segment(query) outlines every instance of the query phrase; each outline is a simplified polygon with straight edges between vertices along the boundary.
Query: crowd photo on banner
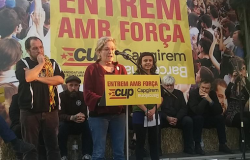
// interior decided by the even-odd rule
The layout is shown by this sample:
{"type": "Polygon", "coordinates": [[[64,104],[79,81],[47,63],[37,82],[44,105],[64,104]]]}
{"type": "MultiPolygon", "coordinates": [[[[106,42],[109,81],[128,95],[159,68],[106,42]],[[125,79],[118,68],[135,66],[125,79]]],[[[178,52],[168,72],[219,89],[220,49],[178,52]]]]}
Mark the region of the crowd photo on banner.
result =
{"type": "MultiPolygon", "coordinates": [[[[106,134],[110,132],[112,142],[114,159],[124,159],[125,123],[125,107],[121,106],[104,107],[100,106],[100,100],[104,91],[104,74],[126,75],[127,71],[123,65],[113,61],[116,47],[115,41],[116,37],[103,37],[93,42],[98,60],[87,67],[84,78],[71,75],[66,77],[56,59],[50,59],[54,53],[50,53],[51,49],[50,16],[50,0],[0,0],[0,138],[0,143],[12,143],[17,159],[22,160],[34,159],[67,160],[68,155],[67,146],[69,134],[81,134],[82,159],[101,159],[105,157],[106,134]],[[14,136],[9,139],[1,135],[3,128],[13,130],[8,132],[14,136]],[[16,150],[17,144],[24,147],[16,150]],[[114,53],[110,56],[106,53],[114,53]]],[[[201,145],[201,140],[202,127],[207,125],[217,129],[219,142],[219,152],[232,153],[226,142],[225,126],[240,128],[240,105],[244,106],[244,117],[250,122],[249,105],[249,94],[247,89],[242,88],[242,95],[244,99],[241,104],[237,99],[239,95],[238,91],[242,80],[250,90],[250,84],[247,78],[247,64],[245,60],[246,54],[244,39],[244,35],[241,30],[236,11],[232,9],[228,0],[184,0],[186,4],[195,79],[195,84],[176,84],[174,75],[162,75],[161,82],[162,86],[161,103],[157,105],[161,122],[160,128],[174,127],[182,129],[184,137],[184,153],[205,155],[201,145]],[[213,108],[211,112],[207,110],[206,106],[213,108]],[[202,104],[204,109],[198,109],[202,104]]],[[[146,104],[140,105],[130,106],[130,128],[133,132],[133,137],[130,143],[130,149],[135,150],[136,159],[141,160],[146,156],[150,156],[152,160],[157,160],[162,153],[161,129],[159,139],[155,140],[157,127],[143,127],[145,116],[152,120],[156,112],[154,105],[146,104]],[[146,135],[149,143],[149,152],[145,148],[146,135]]],[[[150,51],[145,51],[139,56],[137,63],[150,75],[157,75],[157,60],[150,51]]],[[[250,147],[250,127],[249,123],[245,131],[247,145],[250,147]]],[[[134,75],[144,75],[144,72],[137,68],[134,75]]]]}

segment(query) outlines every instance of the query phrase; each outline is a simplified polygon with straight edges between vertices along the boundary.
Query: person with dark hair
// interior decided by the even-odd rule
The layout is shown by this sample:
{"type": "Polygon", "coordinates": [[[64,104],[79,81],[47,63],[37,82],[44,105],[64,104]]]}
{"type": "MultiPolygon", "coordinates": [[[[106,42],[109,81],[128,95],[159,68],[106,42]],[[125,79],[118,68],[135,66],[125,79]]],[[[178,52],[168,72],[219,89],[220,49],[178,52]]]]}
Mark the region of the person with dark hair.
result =
{"type": "Polygon", "coordinates": [[[43,137],[45,146],[47,153],[47,160],[60,160],[60,154],[57,135],[58,135],[59,120],[58,113],[59,101],[58,92],[56,86],[63,83],[64,76],[63,72],[58,65],[55,60],[51,59],[44,55],[44,50],[42,42],[39,38],[35,37],[29,37],[25,42],[25,47],[30,56],[20,60],[16,66],[16,76],[19,81],[18,92],[19,95],[18,102],[20,110],[20,117],[21,127],[23,139],[27,142],[34,144],[37,150],[24,154],[24,160],[38,159],[38,156],[39,132],[41,129],[43,137]]]}
{"type": "Polygon", "coordinates": [[[23,8],[26,12],[29,6],[29,0],[17,0],[16,2],[16,6],[23,8]]]}
{"type": "MultiPolygon", "coordinates": [[[[230,79],[229,77],[228,79],[228,75],[230,77],[229,69],[230,65],[230,58],[226,57],[223,57],[220,62],[218,59],[219,58],[214,57],[217,55],[215,55],[215,51],[217,44],[217,40],[214,40],[210,48],[209,52],[209,56],[212,63],[215,68],[219,73],[219,77],[222,79],[224,79],[227,84],[229,83],[230,79]]],[[[226,49],[223,54],[231,56],[233,56],[233,52],[230,50],[226,48],[226,49]]]]}
{"type": "Polygon", "coordinates": [[[196,73],[196,78],[195,80],[198,85],[202,80],[207,79],[205,80],[213,81],[214,77],[213,72],[208,68],[204,66],[201,66],[200,70],[196,73]]]}
{"type": "Polygon", "coordinates": [[[204,30],[202,36],[201,34],[201,38],[207,38],[208,39],[212,42],[213,41],[213,37],[215,37],[211,34],[212,33],[206,30],[204,30]]]}
{"type": "Polygon", "coordinates": [[[16,12],[17,13],[19,18],[21,22],[21,23],[18,28],[17,32],[13,33],[12,36],[13,37],[15,37],[19,39],[24,39],[27,35],[29,29],[28,22],[28,15],[23,8],[19,7],[14,7],[16,8],[13,8],[16,12]]]}
{"type": "MultiPolygon", "coordinates": [[[[150,156],[152,160],[159,160],[159,152],[158,154],[159,149],[157,146],[157,141],[159,141],[155,138],[158,137],[157,132],[158,126],[144,127],[144,117],[148,117],[147,118],[148,121],[152,121],[154,116],[158,113],[154,104],[143,104],[139,105],[133,106],[133,118],[132,116],[133,127],[136,134],[136,148],[135,152],[137,160],[143,160],[144,154],[144,147],[146,138],[146,134],[148,131],[148,140],[150,152],[150,156]]],[[[140,56],[137,61],[137,65],[142,67],[142,69],[138,67],[134,75],[145,75],[147,72],[147,75],[156,75],[156,71],[157,67],[156,65],[156,61],[152,53],[148,52],[142,52],[140,56]],[[143,68],[145,72],[142,71],[143,68]]],[[[157,104],[157,108],[159,108],[161,104],[157,104]]]]}
{"type": "Polygon", "coordinates": [[[224,50],[228,49],[232,51],[234,47],[233,41],[232,40],[232,36],[235,30],[235,26],[234,23],[228,20],[226,20],[222,22],[222,27],[220,31],[220,41],[219,46],[220,44],[220,50],[222,51],[226,51],[224,50]]]}
{"type": "Polygon", "coordinates": [[[214,67],[212,64],[212,63],[209,56],[209,52],[211,45],[212,42],[207,38],[202,38],[199,42],[199,43],[198,47],[200,52],[199,53],[198,55],[199,61],[202,67],[203,66],[204,66],[210,69],[213,73],[216,78],[218,76],[218,72],[214,67]]]}
{"type": "Polygon", "coordinates": [[[140,56],[137,61],[137,65],[140,66],[142,66],[142,69],[141,68],[137,68],[136,72],[134,73],[139,74],[146,74],[141,70],[144,69],[142,70],[146,70],[150,76],[151,74],[154,75],[156,74],[157,66],[156,67],[156,62],[155,58],[152,53],[147,52],[143,52],[140,56]],[[147,67],[147,63],[151,63],[148,65],[147,67]],[[152,58],[149,58],[150,57],[152,58]],[[146,59],[147,58],[149,59],[146,59]]]}
{"type": "MultiPolygon", "coordinates": [[[[43,45],[43,43],[42,40],[39,38],[38,37],[29,37],[28,39],[26,39],[26,41],[25,41],[25,48],[26,50],[30,50],[32,46],[32,44],[31,43],[32,41],[40,41],[41,45],[43,45]]],[[[40,46],[42,50],[42,46],[40,46]]],[[[32,56],[33,56],[33,55],[32,56]]],[[[32,58],[33,58],[33,57],[32,58]]]]}
{"type": "Polygon", "coordinates": [[[199,21],[199,16],[195,13],[190,13],[188,16],[188,20],[190,28],[191,27],[197,27],[198,19],[199,21]]]}
{"type": "Polygon", "coordinates": [[[194,8],[194,4],[193,0],[187,0],[187,4],[186,2],[188,8],[190,11],[191,12],[192,12],[194,8]]]}
{"type": "Polygon", "coordinates": [[[244,42],[244,36],[240,30],[238,30],[234,32],[232,38],[232,40],[235,46],[234,45],[233,51],[234,55],[242,58],[246,57],[244,55],[244,44],[243,46],[244,42]]]}
{"type": "MultiPolygon", "coordinates": [[[[245,135],[245,144],[248,149],[250,148],[250,133],[249,135],[250,129],[250,113],[244,109],[246,104],[249,99],[249,94],[245,88],[247,88],[249,92],[250,84],[250,83],[248,79],[247,78],[247,74],[245,62],[242,58],[236,57],[232,59],[232,64],[230,67],[230,73],[232,73],[231,80],[225,92],[227,99],[228,103],[228,107],[225,114],[226,118],[226,124],[231,127],[236,127],[240,130],[240,134],[239,141],[241,142],[242,137],[241,136],[241,132],[240,127],[241,129],[241,122],[240,113],[242,110],[243,114],[244,131],[245,135]],[[237,73],[232,65],[239,69],[239,73],[237,73]],[[247,86],[245,87],[244,88],[242,82],[243,83],[247,86]],[[240,102],[241,99],[241,104],[240,102]]],[[[240,149],[242,150],[243,149],[241,143],[238,144],[240,144],[240,149]]]]}
{"type": "Polygon", "coordinates": [[[227,86],[226,82],[222,79],[215,79],[212,85],[212,89],[215,91],[218,98],[219,102],[221,105],[223,110],[222,114],[224,114],[227,108],[227,99],[225,93],[225,89],[226,91],[227,86]]]}
{"type": "Polygon", "coordinates": [[[16,32],[19,29],[21,22],[16,12],[15,11],[15,10],[7,8],[3,8],[5,9],[0,10],[0,23],[1,21],[0,30],[0,38],[2,39],[7,38],[5,37],[11,38],[12,34],[16,32]]]}
{"type": "Polygon", "coordinates": [[[60,121],[58,138],[61,155],[61,160],[67,160],[67,146],[68,136],[72,134],[77,135],[77,134],[81,134],[82,146],[82,160],[91,160],[92,150],[93,144],[92,146],[92,141],[91,132],[89,128],[87,117],[87,107],[84,101],[83,94],[83,92],[79,91],[80,83],[81,85],[81,80],[76,76],[69,76],[65,81],[68,89],[60,93],[61,105],[61,109],[59,112],[59,117],[60,121]]]}
{"type": "Polygon", "coordinates": [[[200,6],[198,5],[198,1],[196,0],[187,0],[187,3],[188,9],[190,13],[192,12],[193,13],[197,13],[195,14],[200,15],[202,11],[201,10],[200,6]]]}
{"type": "Polygon", "coordinates": [[[210,69],[213,73],[214,77],[218,77],[219,76],[219,72],[214,66],[212,63],[212,62],[209,55],[212,42],[207,38],[203,38],[199,41],[199,45],[198,47],[200,52],[198,56],[200,64],[202,65],[200,66],[204,66],[210,69]]]}
{"type": "MultiPolygon", "coordinates": [[[[183,152],[190,154],[194,154],[193,135],[193,123],[192,119],[188,116],[187,115],[187,110],[188,110],[184,96],[182,91],[178,90],[179,89],[174,89],[175,81],[174,76],[173,78],[171,75],[167,75],[162,78],[162,86],[169,92],[173,94],[170,94],[163,92],[163,101],[161,105],[160,118],[161,116],[161,128],[167,128],[169,127],[182,129],[183,133],[184,145],[184,150],[183,152]]],[[[159,132],[160,141],[159,145],[161,148],[161,132],[159,132]]]]}
{"type": "Polygon", "coordinates": [[[45,19],[43,29],[44,27],[44,35],[45,37],[48,32],[50,28],[50,3],[46,2],[47,3],[43,3],[42,6],[45,12],[45,19]]]}
{"type": "Polygon", "coordinates": [[[200,18],[202,30],[206,30],[210,32],[211,32],[212,35],[214,35],[214,32],[212,28],[212,20],[210,16],[206,14],[204,16],[203,14],[200,18]]]}
{"type": "Polygon", "coordinates": [[[88,120],[92,135],[93,143],[93,149],[92,160],[106,159],[105,158],[106,138],[108,131],[111,135],[113,154],[114,159],[125,160],[124,153],[125,129],[125,115],[124,106],[106,106],[102,103],[100,103],[105,90],[105,86],[104,75],[126,75],[127,72],[124,66],[113,61],[115,53],[116,48],[115,43],[115,39],[111,37],[102,37],[97,41],[97,45],[95,50],[98,60],[94,63],[88,66],[85,72],[84,79],[84,100],[89,110],[89,116],[88,120]]]}
{"type": "Polygon", "coordinates": [[[218,12],[216,8],[212,8],[210,11],[210,15],[212,20],[212,28],[220,27],[221,26],[218,20],[219,17],[218,12]]]}
{"type": "Polygon", "coordinates": [[[190,91],[188,103],[189,110],[189,114],[192,118],[193,119],[193,123],[195,147],[195,152],[198,154],[204,155],[205,153],[202,149],[200,142],[201,143],[202,128],[216,128],[217,130],[218,137],[219,141],[219,151],[227,153],[232,153],[232,152],[228,147],[226,144],[225,122],[222,112],[223,111],[216,94],[215,91],[211,90],[211,82],[207,80],[204,79],[200,81],[199,88],[190,91]]]}
{"type": "Polygon", "coordinates": [[[227,1],[229,0],[223,0],[223,2],[221,4],[221,8],[220,8],[222,12],[228,12],[230,9],[228,2],[227,1]]]}
{"type": "Polygon", "coordinates": [[[232,11],[227,12],[227,19],[234,23],[235,25],[239,25],[239,23],[236,11],[234,10],[230,10],[232,11]]]}
{"type": "Polygon", "coordinates": [[[200,52],[199,54],[199,58],[201,59],[205,58],[209,59],[209,55],[208,57],[210,46],[211,48],[212,41],[205,37],[206,38],[202,38],[199,42],[199,43],[198,47],[200,52]]]}
{"type": "Polygon", "coordinates": [[[211,14],[211,10],[216,9],[216,6],[211,4],[210,3],[207,7],[207,14],[211,14]]]}
{"type": "Polygon", "coordinates": [[[189,27],[190,39],[192,48],[193,50],[193,45],[196,45],[197,43],[197,42],[199,31],[197,28],[197,24],[199,19],[198,15],[195,13],[191,13],[188,15],[189,27]]]}
{"type": "Polygon", "coordinates": [[[190,90],[194,90],[194,89],[198,88],[198,84],[203,80],[205,79],[211,81],[213,81],[214,77],[214,75],[212,71],[208,68],[204,66],[201,66],[199,70],[196,72],[195,77],[195,84],[192,85],[190,90]]]}

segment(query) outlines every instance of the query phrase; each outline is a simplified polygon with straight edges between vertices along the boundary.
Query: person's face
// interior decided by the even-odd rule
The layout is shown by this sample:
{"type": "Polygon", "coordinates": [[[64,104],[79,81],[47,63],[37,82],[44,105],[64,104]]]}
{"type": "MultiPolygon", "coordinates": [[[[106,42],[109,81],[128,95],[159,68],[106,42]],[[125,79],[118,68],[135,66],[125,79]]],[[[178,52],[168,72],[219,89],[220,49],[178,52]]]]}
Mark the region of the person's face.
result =
{"type": "Polygon", "coordinates": [[[174,83],[172,84],[163,84],[163,87],[171,93],[174,91],[174,83]]]}
{"type": "Polygon", "coordinates": [[[209,83],[203,83],[205,82],[201,83],[199,89],[199,93],[204,92],[208,94],[209,93],[211,88],[211,84],[209,83]]]}
{"type": "Polygon", "coordinates": [[[216,29],[215,27],[214,32],[214,36],[219,39],[220,37],[220,32],[217,27],[216,29]]]}
{"type": "Polygon", "coordinates": [[[153,57],[149,56],[144,56],[142,59],[142,60],[141,64],[143,69],[146,70],[150,70],[153,66],[153,57]]]}
{"type": "Polygon", "coordinates": [[[198,57],[199,59],[203,59],[204,57],[203,48],[201,47],[199,51],[198,57]]]}
{"type": "Polygon", "coordinates": [[[240,44],[238,37],[238,31],[235,31],[233,34],[232,39],[234,40],[232,40],[234,44],[234,45],[239,46],[239,42],[240,44]]]}
{"type": "Polygon", "coordinates": [[[225,37],[229,37],[230,35],[229,29],[227,27],[222,29],[223,30],[223,34],[225,37]]]}
{"type": "Polygon", "coordinates": [[[68,82],[67,85],[66,83],[68,91],[71,92],[75,91],[75,92],[79,91],[80,84],[76,81],[70,81],[72,82],[68,82]]]}
{"type": "Polygon", "coordinates": [[[30,43],[31,46],[29,50],[26,51],[29,53],[31,60],[36,61],[37,61],[37,56],[40,54],[44,55],[44,49],[43,45],[40,40],[36,39],[38,40],[31,40],[30,43]]]}
{"type": "Polygon", "coordinates": [[[198,51],[201,52],[203,51],[203,49],[201,45],[199,43],[198,46],[198,51]]]}
{"type": "Polygon", "coordinates": [[[22,24],[19,24],[17,27],[17,33],[21,33],[21,32],[23,28],[22,29],[22,24]]]}
{"type": "Polygon", "coordinates": [[[193,2],[195,6],[198,5],[198,1],[197,0],[193,0],[193,2]]]}
{"type": "Polygon", "coordinates": [[[201,22],[201,26],[204,30],[206,27],[204,22],[201,22]]]}
{"type": "Polygon", "coordinates": [[[208,6],[207,9],[207,13],[210,14],[210,6],[208,6]]]}
{"type": "Polygon", "coordinates": [[[219,102],[221,105],[223,109],[224,112],[227,108],[227,100],[225,94],[225,92],[226,88],[222,86],[218,85],[217,88],[216,92],[219,102]]]}
{"type": "Polygon", "coordinates": [[[106,63],[112,62],[114,58],[114,53],[116,49],[115,45],[112,41],[108,41],[103,47],[102,50],[99,51],[99,55],[101,59],[101,61],[105,62],[106,63]]]}
{"type": "Polygon", "coordinates": [[[246,67],[247,66],[243,65],[240,71],[240,74],[244,77],[248,76],[247,75],[246,67]]]}
{"type": "Polygon", "coordinates": [[[203,31],[201,35],[200,33],[202,39],[203,37],[204,39],[204,33],[203,31]]]}
{"type": "Polygon", "coordinates": [[[200,73],[200,69],[196,74],[196,83],[199,83],[201,80],[200,73]]]}

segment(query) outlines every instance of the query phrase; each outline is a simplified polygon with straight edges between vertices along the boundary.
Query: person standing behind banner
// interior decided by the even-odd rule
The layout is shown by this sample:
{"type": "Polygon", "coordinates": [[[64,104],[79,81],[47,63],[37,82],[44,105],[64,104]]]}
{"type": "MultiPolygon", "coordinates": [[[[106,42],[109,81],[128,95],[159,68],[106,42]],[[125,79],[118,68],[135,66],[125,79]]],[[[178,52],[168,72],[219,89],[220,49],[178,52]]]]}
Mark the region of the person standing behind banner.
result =
{"type": "MultiPolygon", "coordinates": [[[[58,65],[55,60],[51,59],[44,55],[44,48],[42,42],[39,38],[35,37],[29,37],[25,42],[25,47],[30,56],[20,60],[16,66],[16,76],[20,83],[18,89],[18,96],[19,94],[18,102],[20,110],[20,118],[22,134],[24,141],[34,144],[38,149],[39,139],[39,131],[42,130],[43,137],[45,146],[47,153],[47,160],[60,160],[60,154],[57,135],[58,135],[59,120],[58,113],[59,99],[57,90],[56,86],[63,83],[64,76],[63,72],[58,65]]],[[[36,150],[24,155],[24,160],[38,160],[38,154],[36,150]]]]}
{"type": "Polygon", "coordinates": [[[106,137],[108,129],[111,135],[112,146],[113,152],[113,158],[116,160],[124,160],[124,152],[125,130],[125,119],[124,106],[103,106],[99,103],[103,94],[104,96],[105,86],[104,75],[126,75],[127,72],[124,66],[113,61],[114,57],[114,53],[116,49],[115,43],[115,39],[111,37],[101,37],[98,41],[95,51],[98,57],[98,59],[95,63],[88,66],[85,72],[84,79],[84,98],[85,102],[88,107],[89,111],[89,123],[92,134],[93,142],[93,149],[92,160],[105,159],[106,137]]]}
{"type": "MultiPolygon", "coordinates": [[[[136,134],[136,151],[135,149],[136,155],[136,159],[139,160],[143,160],[144,154],[144,148],[146,137],[147,129],[148,131],[148,140],[150,152],[150,156],[152,160],[159,160],[159,157],[157,143],[156,136],[157,138],[157,128],[156,126],[148,127],[144,127],[144,117],[148,117],[147,118],[148,121],[152,121],[154,116],[157,112],[155,109],[155,104],[140,104],[142,105],[133,106],[133,124],[134,130],[136,134]]],[[[157,70],[156,61],[152,53],[147,52],[143,52],[138,59],[137,64],[137,65],[142,67],[142,69],[146,71],[148,75],[156,75],[156,68],[157,70]]],[[[136,73],[135,71],[134,75],[145,75],[145,73],[139,68],[137,68],[136,73]]],[[[159,108],[161,104],[157,104],[157,108],[159,108]]]]}

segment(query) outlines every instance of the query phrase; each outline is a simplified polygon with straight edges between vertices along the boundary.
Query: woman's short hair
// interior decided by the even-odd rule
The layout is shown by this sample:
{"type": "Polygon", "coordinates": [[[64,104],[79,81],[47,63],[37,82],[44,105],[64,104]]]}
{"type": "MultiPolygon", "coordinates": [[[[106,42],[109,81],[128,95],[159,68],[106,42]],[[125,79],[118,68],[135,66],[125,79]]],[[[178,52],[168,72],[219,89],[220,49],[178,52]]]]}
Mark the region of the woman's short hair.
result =
{"type": "Polygon", "coordinates": [[[165,85],[170,84],[174,84],[175,82],[175,78],[173,76],[169,75],[165,75],[162,79],[162,84],[165,85]]]}
{"type": "Polygon", "coordinates": [[[97,42],[96,49],[95,47],[95,52],[97,52],[103,49],[104,46],[107,42],[112,41],[115,45],[115,39],[111,37],[101,37],[97,42]]]}
{"type": "Polygon", "coordinates": [[[0,58],[1,56],[0,63],[0,72],[6,71],[10,69],[11,65],[12,66],[20,60],[22,53],[21,47],[20,43],[13,39],[3,39],[1,40],[0,41],[0,58]]]}

